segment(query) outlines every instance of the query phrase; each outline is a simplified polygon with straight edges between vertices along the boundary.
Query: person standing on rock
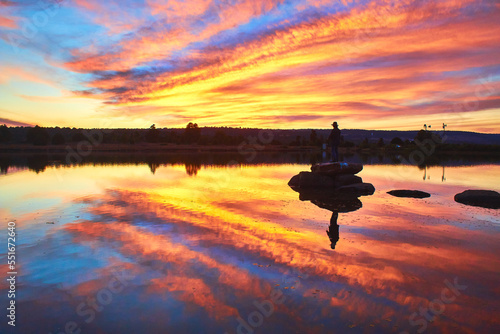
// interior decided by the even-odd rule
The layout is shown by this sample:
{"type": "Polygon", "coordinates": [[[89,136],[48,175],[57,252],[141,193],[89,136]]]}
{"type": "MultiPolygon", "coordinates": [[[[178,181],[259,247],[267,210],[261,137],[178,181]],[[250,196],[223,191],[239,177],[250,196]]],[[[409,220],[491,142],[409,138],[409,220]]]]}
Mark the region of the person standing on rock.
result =
{"type": "Polygon", "coordinates": [[[340,128],[339,130],[337,121],[332,123],[333,128],[328,138],[328,141],[331,147],[332,158],[332,162],[338,162],[339,158],[338,151],[338,147],[340,143],[341,133],[340,128]]]}

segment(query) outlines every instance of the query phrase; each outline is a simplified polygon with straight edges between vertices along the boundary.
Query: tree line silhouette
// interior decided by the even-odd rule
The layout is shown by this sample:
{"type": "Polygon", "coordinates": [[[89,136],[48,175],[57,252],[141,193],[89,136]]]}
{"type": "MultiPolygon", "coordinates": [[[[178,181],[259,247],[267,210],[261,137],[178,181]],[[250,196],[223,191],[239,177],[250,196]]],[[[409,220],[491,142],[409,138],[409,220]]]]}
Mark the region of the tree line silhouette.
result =
{"type": "MultiPolygon", "coordinates": [[[[184,129],[158,129],[155,124],[151,125],[148,129],[92,129],[93,132],[98,131],[102,137],[101,143],[108,144],[123,144],[132,145],[142,143],[162,143],[185,144],[232,145],[245,139],[242,135],[236,137],[226,134],[224,130],[220,129],[210,136],[202,136],[200,127],[195,123],[189,122],[184,129]]],[[[10,128],[5,125],[0,125],[0,143],[15,144],[31,144],[36,146],[57,145],[61,145],[81,142],[89,139],[85,134],[86,129],[68,128],[58,128],[60,127],[49,128],[41,127],[37,125],[33,127],[20,127],[10,128]]]]}
{"type": "MultiPolygon", "coordinates": [[[[229,134],[234,129],[224,128],[205,128],[206,134],[202,134],[202,130],[197,123],[189,122],[184,129],[161,129],[156,127],[156,124],[152,124],[148,129],[83,129],[64,127],[41,127],[37,125],[33,127],[12,127],[10,128],[5,125],[0,125],[0,143],[9,144],[30,144],[35,146],[58,145],[73,144],[87,140],[86,131],[98,132],[102,139],[99,143],[108,144],[120,144],[133,145],[143,143],[186,144],[213,145],[238,145],[245,141],[245,129],[241,129],[240,133],[236,134],[229,134]]],[[[280,141],[274,140],[272,144],[281,145],[280,141]]]]}

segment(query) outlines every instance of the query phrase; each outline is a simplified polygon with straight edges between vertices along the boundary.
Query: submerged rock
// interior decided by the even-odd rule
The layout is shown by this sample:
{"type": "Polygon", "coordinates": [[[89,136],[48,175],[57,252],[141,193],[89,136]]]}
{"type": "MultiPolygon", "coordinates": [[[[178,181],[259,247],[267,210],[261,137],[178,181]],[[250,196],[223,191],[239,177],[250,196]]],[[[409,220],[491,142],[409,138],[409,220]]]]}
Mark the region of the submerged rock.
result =
{"type": "Polygon", "coordinates": [[[298,192],[300,201],[309,201],[321,208],[337,212],[349,212],[357,210],[362,207],[361,201],[358,198],[358,194],[339,192],[336,190],[318,190],[310,188],[291,188],[298,192]]]}
{"type": "Polygon", "coordinates": [[[302,201],[311,201],[316,200],[320,201],[343,200],[349,201],[359,197],[352,194],[344,194],[340,193],[335,189],[322,189],[304,188],[300,188],[292,187],[292,189],[299,193],[299,199],[302,201]]]}
{"type": "Polygon", "coordinates": [[[419,199],[423,198],[427,198],[431,196],[429,193],[421,191],[415,190],[393,190],[386,193],[396,197],[413,198],[419,198],[419,199]]]}
{"type": "Polygon", "coordinates": [[[291,178],[288,185],[292,187],[305,188],[330,188],[330,189],[352,184],[357,184],[362,183],[362,179],[358,176],[347,174],[338,175],[334,176],[330,176],[319,173],[311,172],[301,172],[298,174],[291,178]]]}
{"type": "Polygon", "coordinates": [[[311,204],[312,203],[319,207],[333,212],[340,213],[345,213],[355,211],[362,207],[362,202],[358,198],[354,197],[353,198],[331,197],[333,198],[318,200],[311,200],[311,204]]]}
{"type": "Polygon", "coordinates": [[[500,195],[498,192],[489,190],[467,190],[463,192],[455,195],[454,200],[459,203],[467,205],[480,207],[494,209],[500,209],[500,195]]]}
{"type": "Polygon", "coordinates": [[[317,173],[328,175],[351,174],[356,174],[360,172],[363,168],[363,164],[353,163],[345,163],[336,162],[332,163],[324,163],[316,164],[311,167],[312,172],[317,173]]]}

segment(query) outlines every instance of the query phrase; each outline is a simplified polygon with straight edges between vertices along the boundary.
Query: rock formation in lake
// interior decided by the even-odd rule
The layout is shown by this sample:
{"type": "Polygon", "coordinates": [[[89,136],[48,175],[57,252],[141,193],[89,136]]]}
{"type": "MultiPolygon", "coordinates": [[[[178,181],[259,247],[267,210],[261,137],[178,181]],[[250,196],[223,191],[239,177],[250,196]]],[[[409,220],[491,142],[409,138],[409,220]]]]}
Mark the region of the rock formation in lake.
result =
{"type": "Polygon", "coordinates": [[[500,195],[498,192],[489,190],[467,190],[463,192],[455,195],[454,200],[459,203],[467,205],[480,207],[494,209],[500,209],[500,195]]]}
{"type": "Polygon", "coordinates": [[[303,171],[291,178],[288,185],[297,191],[320,192],[328,191],[337,193],[339,196],[348,195],[360,196],[373,194],[375,190],[372,184],[364,183],[360,177],[355,175],[360,172],[363,168],[362,164],[352,163],[337,163],[326,163],[313,165],[310,172],[303,171]]]}
{"type": "Polygon", "coordinates": [[[364,183],[360,177],[355,175],[360,172],[363,168],[362,164],[348,163],[326,163],[311,166],[311,172],[302,172],[292,177],[288,184],[291,188],[299,193],[299,199],[303,201],[309,201],[319,207],[333,212],[330,220],[330,224],[326,232],[330,240],[330,246],[334,250],[339,239],[339,226],[337,222],[339,213],[345,213],[355,211],[361,208],[362,204],[358,197],[373,194],[375,189],[372,184],[364,183]]]}

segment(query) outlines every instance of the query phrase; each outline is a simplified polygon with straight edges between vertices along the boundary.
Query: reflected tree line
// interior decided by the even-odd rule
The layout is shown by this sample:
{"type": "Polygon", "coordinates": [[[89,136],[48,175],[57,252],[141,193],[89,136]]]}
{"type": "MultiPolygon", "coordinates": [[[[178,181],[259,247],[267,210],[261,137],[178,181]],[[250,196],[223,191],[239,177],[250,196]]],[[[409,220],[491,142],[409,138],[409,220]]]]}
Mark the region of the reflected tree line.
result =
{"type": "Polygon", "coordinates": [[[112,154],[101,152],[97,152],[81,158],[81,161],[77,163],[67,163],[67,155],[61,153],[41,154],[0,154],[0,169],[2,174],[7,174],[11,168],[27,168],[37,173],[42,173],[49,167],[96,166],[121,165],[147,165],[153,174],[162,166],[177,165],[185,165],[186,173],[191,176],[197,175],[198,171],[205,166],[211,166],[226,167],[235,162],[241,165],[259,165],[288,164],[292,163],[303,164],[309,164],[311,159],[309,154],[298,152],[260,152],[249,162],[246,156],[236,152],[222,153],[199,152],[193,153],[163,153],[159,154],[153,153],[116,153],[112,154]]]}
{"type": "MultiPolygon", "coordinates": [[[[186,174],[190,176],[195,176],[199,173],[197,172],[203,167],[202,163],[184,162],[185,167],[186,171],[186,174]]],[[[169,165],[169,163],[165,163],[163,164],[156,162],[149,162],[148,165],[152,174],[155,174],[158,168],[169,165]]]]}
{"type": "MultiPolygon", "coordinates": [[[[116,152],[111,153],[101,152],[95,152],[87,156],[82,156],[80,162],[67,163],[67,155],[63,153],[38,153],[34,154],[14,153],[0,153],[0,170],[1,174],[7,174],[10,168],[27,168],[37,173],[44,172],[49,166],[62,167],[93,165],[147,165],[153,174],[160,166],[177,165],[185,165],[187,175],[196,176],[199,170],[205,166],[217,166],[224,167],[233,162],[244,165],[281,164],[301,164],[310,165],[327,161],[328,157],[320,152],[301,151],[297,152],[275,151],[277,152],[260,152],[250,159],[246,155],[235,152],[210,152],[176,153],[164,152],[160,153],[116,152]]],[[[340,154],[340,161],[362,163],[366,165],[398,165],[402,164],[397,156],[389,155],[347,154],[340,154]]],[[[428,178],[427,167],[443,166],[443,182],[445,178],[445,166],[460,166],[498,162],[498,159],[487,159],[483,157],[474,159],[442,159],[417,166],[424,173],[424,178],[428,178]]]]}

